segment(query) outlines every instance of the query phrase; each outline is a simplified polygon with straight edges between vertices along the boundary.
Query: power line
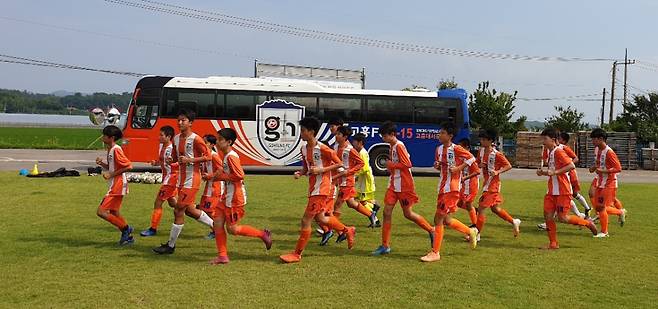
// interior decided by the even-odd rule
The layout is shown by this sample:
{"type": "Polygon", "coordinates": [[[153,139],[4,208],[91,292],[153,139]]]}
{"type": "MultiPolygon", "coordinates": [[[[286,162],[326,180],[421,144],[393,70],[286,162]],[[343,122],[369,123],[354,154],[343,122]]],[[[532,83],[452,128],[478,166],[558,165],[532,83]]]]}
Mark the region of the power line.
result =
{"type": "Polygon", "coordinates": [[[563,57],[532,56],[463,50],[405,43],[399,42],[373,39],[350,35],[315,30],[279,24],[213,12],[148,0],[139,0],[143,3],[124,0],[103,0],[110,3],[142,9],[154,12],[178,16],[200,20],[231,25],[255,30],[279,33],[305,38],[315,39],[360,46],[364,46],[408,52],[434,54],[502,60],[569,62],[585,62],[610,61],[614,59],[600,58],[563,57]]]}
{"type": "Polygon", "coordinates": [[[13,56],[4,54],[0,54],[0,57],[7,58],[9,59],[0,59],[0,62],[6,63],[28,65],[66,69],[87,71],[104,73],[127,76],[136,77],[141,77],[149,74],[113,70],[101,69],[74,65],[64,64],[29,58],[23,57],[13,56]]]}

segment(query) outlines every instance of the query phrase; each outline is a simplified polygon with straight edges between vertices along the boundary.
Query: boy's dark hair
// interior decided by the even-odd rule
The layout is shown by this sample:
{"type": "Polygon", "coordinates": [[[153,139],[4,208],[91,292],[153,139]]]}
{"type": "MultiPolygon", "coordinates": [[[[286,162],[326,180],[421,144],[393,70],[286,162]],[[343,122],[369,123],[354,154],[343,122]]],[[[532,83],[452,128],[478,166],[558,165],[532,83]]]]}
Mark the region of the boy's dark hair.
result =
{"type": "Polygon", "coordinates": [[[193,122],[195,119],[196,113],[192,110],[184,109],[180,109],[177,116],[181,116],[182,115],[186,117],[190,122],[193,122]]]}
{"type": "Polygon", "coordinates": [[[313,132],[317,135],[319,132],[320,127],[321,123],[320,122],[317,118],[310,116],[309,117],[305,117],[299,121],[299,125],[304,128],[308,130],[315,131],[313,132]]]}
{"type": "Polygon", "coordinates": [[[337,132],[341,133],[344,136],[348,138],[352,135],[352,129],[346,126],[341,126],[337,128],[337,132]]]}
{"type": "Polygon", "coordinates": [[[160,130],[162,132],[166,135],[165,136],[169,137],[169,139],[172,139],[174,137],[175,133],[174,128],[168,125],[161,127],[160,130]]]}
{"type": "Polygon", "coordinates": [[[386,135],[391,134],[396,135],[397,133],[397,127],[394,123],[390,121],[383,122],[379,129],[379,133],[382,135],[386,135]]]}
{"type": "Polygon", "coordinates": [[[220,130],[216,133],[224,139],[228,141],[229,141],[230,146],[231,144],[232,146],[237,138],[237,134],[235,130],[231,128],[224,128],[220,130]]]}
{"type": "Polygon", "coordinates": [[[338,117],[333,117],[329,120],[328,124],[330,125],[343,126],[344,123],[342,119],[338,117]]]}
{"type": "Polygon", "coordinates": [[[453,135],[453,137],[456,133],[456,126],[454,125],[455,124],[450,122],[446,122],[442,124],[441,125],[441,130],[445,130],[449,135],[453,135]]]}
{"type": "Polygon", "coordinates": [[[361,133],[356,133],[352,138],[353,141],[357,141],[361,143],[365,144],[365,140],[366,138],[365,134],[361,133]]]}
{"type": "Polygon", "coordinates": [[[560,132],[559,136],[560,136],[561,139],[565,141],[565,143],[568,143],[570,139],[570,135],[568,133],[564,132],[560,132]]]}
{"type": "Polygon", "coordinates": [[[461,139],[458,143],[459,145],[463,145],[463,147],[469,147],[470,149],[470,140],[468,138],[465,138],[461,139]]]}
{"type": "Polygon", "coordinates": [[[208,134],[204,136],[203,139],[208,142],[212,145],[216,145],[217,141],[217,139],[214,135],[208,134]]]}
{"type": "Polygon", "coordinates": [[[540,135],[543,136],[547,136],[553,139],[557,139],[559,135],[559,131],[554,128],[547,128],[543,130],[540,135]]]}
{"type": "Polygon", "coordinates": [[[102,129],[102,134],[109,137],[113,137],[114,139],[114,141],[116,141],[122,138],[122,132],[117,126],[111,125],[109,125],[102,129]]]}
{"type": "Polygon", "coordinates": [[[606,131],[600,128],[593,129],[590,135],[591,138],[601,138],[604,140],[606,140],[608,136],[606,131]]]}
{"type": "Polygon", "coordinates": [[[490,128],[486,128],[488,129],[481,129],[478,135],[479,138],[484,138],[494,141],[497,139],[498,135],[498,133],[496,129],[490,128]]]}

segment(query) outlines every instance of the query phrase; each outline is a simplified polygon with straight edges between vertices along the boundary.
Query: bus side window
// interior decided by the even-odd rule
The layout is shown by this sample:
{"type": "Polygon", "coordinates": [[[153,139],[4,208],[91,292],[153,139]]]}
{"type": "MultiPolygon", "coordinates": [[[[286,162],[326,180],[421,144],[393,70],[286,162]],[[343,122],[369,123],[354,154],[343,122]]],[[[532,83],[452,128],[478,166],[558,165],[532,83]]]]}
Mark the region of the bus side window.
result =
{"type": "Polygon", "coordinates": [[[457,110],[460,101],[430,99],[432,100],[416,100],[414,103],[414,122],[424,124],[440,124],[447,121],[455,124],[458,119],[457,110]]]}
{"type": "Polygon", "coordinates": [[[318,116],[322,119],[326,119],[339,118],[346,122],[355,121],[361,121],[363,118],[361,104],[362,100],[359,98],[335,97],[319,97],[319,109],[318,116]]]}
{"type": "Polygon", "coordinates": [[[297,105],[305,106],[305,116],[317,116],[317,97],[313,96],[292,96],[273,94],[272,97],[273,100],[283,100],[287,102],[291,102],[297,105]]]}
{"type": "Polygon", "coordinates": [[[413,101],[406,98],[376,98],[368,98],[367,103],[368,110],[367,117],[369,122],[378,122],[391,121],[401,123],[409,123],[413,122],[413,101]]]}
{"type": "Polygon", "coordinates": [[[225,118],[229,119],[242,120],[255,120],[256,114],[256,105],[260,104],[267,100],[267,96],[263,95],[247,94],[226,94],[226,103],[225,118]]]}

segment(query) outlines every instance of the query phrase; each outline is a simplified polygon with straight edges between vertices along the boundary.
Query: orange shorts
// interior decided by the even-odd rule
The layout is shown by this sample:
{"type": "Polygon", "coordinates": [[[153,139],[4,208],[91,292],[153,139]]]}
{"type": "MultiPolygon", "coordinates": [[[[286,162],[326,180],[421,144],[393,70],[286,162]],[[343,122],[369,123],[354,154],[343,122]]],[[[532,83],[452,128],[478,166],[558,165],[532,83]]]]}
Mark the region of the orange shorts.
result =
{"type": "Polygon", "coordinates": [[[106,195],[101,202],[99,206],[100,209],[105,210],[118,211],[120,210],[123,197],[122,195],[106,195]]]}
{"type": "Polygon", "coordinates": [[[566,215],[570,212],[571,208],[571,195],[567,194],[565,195],[552,195],[546,194],[544,200],[544,212],[556,212],[560,215],[566,215]]]}
{"type": "Polygon", "coordinates": [[[195,197],[198,191],[198,189],[185,188],[178,188],[178,204],[188,206],[196,204],[195,203],[195,197]]]}
{"type": "Polygon", "coordinates": [[[312,215],[314,216],[320,213],[322,213],[326,211],[328,203],[329,198],[328,200],[327,196],[321,195],[318,195],[314,196],[309,196],[307,206],[305,210],[305,215],[312,215]]]}
{"type": "Polygon", "coordinates": [[[219,201],[219,197],[213,196],[204,196],[206,195],[202,196],[199,205],[199,209],[203,211],[212,216],[212,214],[218,207],[217,205],[219,201]]]}
{"type": "Polygon", "coordinates": [[[162,201],[168,200],[168,199],[176,196],[177,194],[177,189],[175,186],[167,185],[162,185],[157,195],[156,199],[162,201]]]}
{"type": "Polygon", "coordinates": [[[389,188],[386,192],[384,201],[386,205],[395,205],[398,201],[402,207],[411,207],[415,204],[419,202],[419,198],[414,191],[400,192],[396,192],[390,189],[389,188]]]}
{"type": "Polygon", "coordinates": [[[460,200],[464,203],[472,203],[475,199],[477,195],[477,190],[474,191],[476,192],[473,192],[468,195],[465,195],[462,191],[460,194],[460,200]]]}
{"type": "Polygon", "coordinates": [[[336,199],[332,196],[331,197],[327,197],[326,200],[325,213],[328,215],[333,213],[336,199]]]}
{"type": "Polygon", "coordinates": [[[219,203],[216,209],[215,217],[221,213],[225,216],[225,222],[230,225],[238,224],[240,220],[244,217],[245,213],[244,206],[230,207],[226,207],[224,203],[219,203]]]}
{"type": "Polygon", "coordinates": [[[575,169],[570,171],[569,172],[568,174],[569,176],[572,188],[572,190],[574,193],[582,191],[581,190],[581,189],[578,177],[576,172],[575,169]]]}
{"type": "Polygon", "coordinates": [[[444,215],[450,214],[456,212],[458,203],[460,199],[460,193],[455,191],[454,192],[442,193],[437,195],[437,213],[444,215]]]}
{"type": "Polygon", "coordinates": [[[357,192],[353,186],[349,187],[340,187],[338,193],[337,199],[341,201],[349,200],[350,198],[354,198],[357,196],[357,192]]]}
{"type": "Polygon", "coordinates": [[[614,207],[614,202],[616,198],[616,188],[596,188],[594,195],[593,203],[596,208],[609,207],[607,206],[614,207]]]}
{"type": "Polygon", "coordinates": [[[486,208],[489,208],[498,205],[502,204],[503,202],[504,201],[500,192],[489,192],[485,191],[482,195],[479,200],[479,206],[486,208]]]}

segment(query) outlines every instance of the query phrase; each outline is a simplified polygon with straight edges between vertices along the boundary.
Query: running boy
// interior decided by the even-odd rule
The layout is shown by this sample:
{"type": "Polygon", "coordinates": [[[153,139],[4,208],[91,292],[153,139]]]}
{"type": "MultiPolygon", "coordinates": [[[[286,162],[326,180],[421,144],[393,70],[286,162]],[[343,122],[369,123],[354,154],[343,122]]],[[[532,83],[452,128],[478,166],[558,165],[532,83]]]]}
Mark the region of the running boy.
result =
{"type": "MultiPolygon", "coordinates": [[[[352,145],[357,152],[364,163],[364,166],[356,173],[355,186],[357,194],[357,201],[375,214],[379,211],[380,207],[377,203],[374,194],[376,190],[374,177],[369,163],[370,161],[368,151],[364,148],[366,136],[362,133],[358,133],[353,136],[352,145]]],[[[379,219],[376,219],[374,227],[380,227],[381,225],[379,219]]]]}
{"type": "MultiPolygon", "coordinates": [[[[219,154],[214,150],[217,143],[217,138],[213,135],[208,134],[203,137],[205,143],[211,153],[211,160],[203,163],[202,168],[202,179],[206,181],[206,183],[200,202],[197,208],[201,210],[213,219],[214,217],[213,211],[216,209],[222,194],[224,187],[224,183],[213,178],[214,173],[222,168],[222,159],[219,154]]],[[[212,228],[206,238],[209,239],[215,239],[215,233],[212,228]]]]}
{"type": "MultiPolygon", "coordinates": [[[[475,226],[477,222],[477,215],[475,207],[472,204],[476,197],[479,189],[479,179],[480,169],[478,164],[472,164],[463,170],[461,191],[460,192],[460,199],[457,205],[460,208],[466,210],[469,214],[469,218],[471,223],[471,227],[475,226]]],[[[460,146],[469,152],[471,151],[469,139],[465,138],[458,142],[460,146]]]]}

